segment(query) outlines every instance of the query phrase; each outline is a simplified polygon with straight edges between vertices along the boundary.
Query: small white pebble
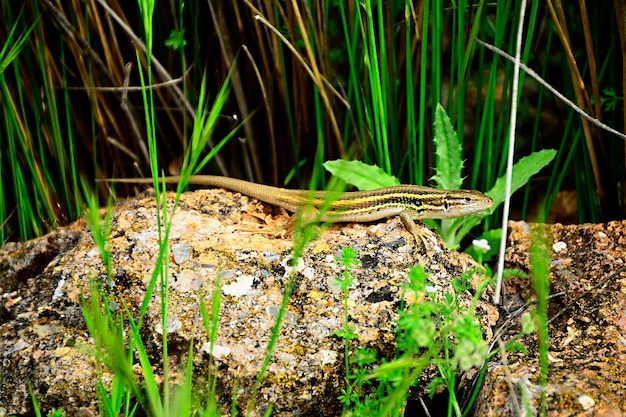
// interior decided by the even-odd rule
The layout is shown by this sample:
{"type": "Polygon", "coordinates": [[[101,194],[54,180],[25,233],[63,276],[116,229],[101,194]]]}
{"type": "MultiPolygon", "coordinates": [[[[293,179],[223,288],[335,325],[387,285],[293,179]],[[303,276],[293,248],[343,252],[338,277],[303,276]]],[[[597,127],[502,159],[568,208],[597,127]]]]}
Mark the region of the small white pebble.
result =
{"type": "Polygon", "coordinates": [[[315,269],[311,267],[306,267],[302,272],[302,274],[305,278],[312,279],[316,276],[315,269]]]}
{"type": "Polygon", "coordinates": [[[530,235],[531,233],[530,225],[526,222],[522,220],[522,221],[515,222],[516,225],[521,228],[522,233],[526,235],[530,235]]]}
{"type": "Polygon", "coordinates": [[[180,264],[188,260],[189,261],[191,248],[189,244],[172,244],[171,249],[174,260],[176,264],[180,264]]]}
{"type": "Polygon", "coordinates": [[[584,410],[588,410],[593,407],[595,406],[595,402],[592,398],[588,396],[583,394],[578,397],[578,401],[581,405],[583,409],[584,410]]]}
{"type": "Polygon", "coordinates": [[[257,257],[257,252],[255,251],[251,251],[247,252],[239,254],[237,259],[241,261],[257,257]]]}
{"type": "Polygon", "coordinates": [[[20,339],[20,340],[17,341],[13,346],[12,352],[20,351],[30,346],[28,343],[20,339]]]}
{"type": "Polygon", "coordinates": [[[342,290],[341,289],[340,285],[337,280],[337,277],[333,276],[328,276],[326,279],[328,285],[330,290],[334,293],[336,294],[340,294],[342,290]]]}
{"type": "Polygon", "coordinates": [[[56,300],[58,298],[63,296],[63,292],[62,289],[66,281],[64,280],[66,279],[60,279],[57,284],[57,286],[54,292],[52,297],[52,301],[56,300]]]}
{"type": "Polygon", "coordinates": [[[336,362],[338,355],[336,351],[330,350],[320,350],[319,353],[320,358],[322,367],[323,366],[328,364],[332,364],[336,362]]]}
{"type": "MultiPolygon", "coordinates": [[[[296,325],[299,321],[299,315],[295,313],[289,311],[285,311],[283,318],[284,322],[291,325],[296,325]]],[[[268,306],[265,310],[266,314],[272,317],[277,317],[281,307],[275,306],[268,306]]]]}
{"type": "Polygon", "coordinates": [[[602,238],[606,238],[607,236],[604,232],[600,231],[599,233],[598,231],[598,237],[602,238]]]}
{"type": "Polygon", "coordinates": [[[226,295],[234,296],[239,297],[249,294],[253,289],[252,287],[254,278],[249,275],[245,275],[237,278],[235,282],[231,284],[225,285],[222,288],[222,292],[226,295]]]}
{"type": "Polygon", "coordinates": [[[237,274],[238,270],[236,269],[224,269],[219,272],[221,280],[225,280],[235,276],[237,274]]]}
{"type": "Polygon", "coordinates": [[[211,348],[211,342],[207,342],[202,345],[201,349],[200,349],[202,353],[209,355],[210,353],[215,359],[220,359],[227,356],[231,353],[231,349],[229,347],[216,344],[211,348]]]}
{"type": "Polygon", "coordinates": [[[271,251],[265,251],[261,252],[261,254],[265,259],[268,262],[277,262],[280,260],[280,256],[276,253],[271,251]]]}
{"type": "Polygon", "coordinates": [[[414,246],[412,245],[403,245],[397,249],[397,252],[400,253],[404,254],[407,253],[412,253],[414,249],[414,246]]]}
{"type": "Polygon", "coordinates": [[[567,244],[565,242],[561,241],[554,243],[552,247],[555,252],[557,253],[567,248],[567,244]]]}
{"type": "Polygon", "coordinates": [[[291,265],[292,261],[292,256],[286,256],[281,263],[281,264],[285,269],[285,275],[286,277],[290,275],[295,273],[300,272],[304,269],[305,265],[304,266],[304,261],[301,257],[297,259],[295,267],[291,265]]]}
{"type": "MultiPolygon", "coordinates": [[[[172,334],[177,332],[182,326],[182,322],[181,322],[177,319],[175,317],[169,316],[167,318],[166,327],[165,332],[166,330],[166,334],[172,334]]],[[[161,320],[156,324],[155,329],[158,334],[163,334],[163,329],[161,320]]]]}

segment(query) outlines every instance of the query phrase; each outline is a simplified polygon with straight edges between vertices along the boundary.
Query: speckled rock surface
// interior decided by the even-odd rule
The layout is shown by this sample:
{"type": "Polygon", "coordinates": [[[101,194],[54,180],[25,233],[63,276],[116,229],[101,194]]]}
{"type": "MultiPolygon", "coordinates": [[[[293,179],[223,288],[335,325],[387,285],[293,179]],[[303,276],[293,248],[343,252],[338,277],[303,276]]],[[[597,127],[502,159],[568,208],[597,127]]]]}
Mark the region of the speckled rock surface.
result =
{"type": "MultiPolygon", "coordinates": [[[[546,388],[548,416],[578,416],[617,417],[626,415],[626,251],[626,222],[612,222],[604,225],[541,226],[551,240],[551,297],[548,309],[549,323],[549,364],[548,383],[546,388]]],[[[508,354],[504,362],[500,356],[491,363],[478,399],[476,416],[518,416],[524,408],[522,394],[530,399],[531,414],[536,416],[537,410],[539,368],[537,360],[537,337],[533,332],[522,340],[529,354],[508,354]]],[[[529,272],[529,225],[521,223],[512,223],[507,254],[508,266],[529,272]]],[[[526,302],[532,300],[533,291],[528,279],[510,278],[505,284],[506,304],[513,317],[526,302]]],[[[519,329],[519,323],[513,319],[514,324],[505,328],[504,340],[519,329]]],[[[503,313],[502,320],[509,318],[503,313]]]]}
{"type": "MultiPolygon", "coordinates": [[[[235,387],[239,407],[246,407],[263,358],[290,273],[292,237],[280,235],[290,217],[283,211],[244,196],[220,190],[201,190],[183,195],[170,232],[169,305],[167,325],[171,384],[180,382],[179,365],[185,361],[193,341],[193,361],[196,379],[201,382],[208,368],[218,369],[218,400],[229,407],[235,387]],[[211,311],[210,300],[218,275],[222,285],[217,339],[211,352],[199,309],[201,302],[211,311]]],[[[87,332],[79,304],[80,295],[88,296],[90,281],[107,287],[118,305],[126,304],[135,318],[153,273],[158,252],[156,211],[153,197],[144,197],[124,202],[115,208],[109,243],[113,275],[108,278],[100,255],[89,233],[79,226],[57,232],[59,236],[72,235],[59,251],[59,244],[43,265],[16,273],[16,262],[8,260],[18,251],[27,251],[24,244],[0,251],[0,376],[0,414],[27,415],[31,409],[26,380],[30,380],[44,414],[52,407],[62,408],[69,416],[81,407],[97,412],[94,384],[98,373],[106,385],[112,376],[83,351],[94,343],[87,332]]],[[[354,246],[361,264],[352,271],[356,284],[349,292],[350,321],[359,336],[350,347],[370,347],[386,358],[394,357],[394,322],[400,302],[400,286],[406,282],[407,269],[418,263],[431,273],[431,281],[440,292],[451,291],[451,278],[476,265],[469,257],[446,250],[439,241],[429,247],[417,246],[398,218],[381,223],[334,225],[308,246],[294,269],[295,283],[271,363],[261,385],[252,416],[261,416],[271,403],[276,416],[339,416],[341,407],[337,399],[344,380],[344,341],[334,334],[343,324],[342,296],[334,281],[342,271],[336,257],[343,247],[354,246]]],[[[158,284],[149,305],[140,333],[159,380],[162,361],[160,295],[158,284]]],[[[487,337],[498,316],[485,294],[477,309],[484,322],[487,337]]],[[[468,304],[473,294],[460,295],[468,304]]],[[[173,194],[168,194],[168,202],[171,206],[173,194]]]]}

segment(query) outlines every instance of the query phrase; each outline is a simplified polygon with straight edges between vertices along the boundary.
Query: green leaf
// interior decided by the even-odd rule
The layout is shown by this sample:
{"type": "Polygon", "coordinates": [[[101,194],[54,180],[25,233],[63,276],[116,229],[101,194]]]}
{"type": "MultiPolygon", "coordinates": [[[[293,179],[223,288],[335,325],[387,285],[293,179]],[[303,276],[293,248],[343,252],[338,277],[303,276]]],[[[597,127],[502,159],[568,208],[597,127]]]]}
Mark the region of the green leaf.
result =
{"type": "Polygon", "coordinates": [[[1,50],[0,51],[0,74],[2,74],[12,61],[17,57],[37,23],[39,18],[34,21],[32,25],[15,39],[13,38],[18,27],[18,21],[22,15],[22,9],[16,20],[16,23],[12,26],[1,50]]]}
{"type": "MultiPolygon", "coordinates": [[[[531,177],[537,173],[551,162],[556,155],[556,151],[551,149],[546,149],[534,153],[521,159],[513,166],[511,192],[512,193],[527,183],[531,177]]],[[[504,201],[505,195],[505,177],[503,176],[497,180],[495,184],[486,194],[493,199],[493,203],[492,208],[486,213],[491,213],[504,201]]]]}
{"type": "MultiPolygon", "coordinates": [[[[503,203],[504,199],[505,183],[505,177],[503,176],[497,179],[495,186],[485,193],[493,199],[493,205],[489,210],[469,216],[452,220],[452,224],[449,229],[455,232],[450,240],[444,239],[448,247],[457,247],[463,237],[469,233],[472,228],[479,224],[483,217],[487,216],[493,213],[498,206],[503,203]]],[[[552,161],[556,154],[555,150],[548,149],[536,152],[519,160],[513,167],[511,194],[527,183],[529,179],[552,161]]]]}
{"type": "Polygon", "coordinates": [[[165,42],[165,45],[175,50],[182,49],[186,46],[186,41],[184,37],[185,31],[182,27],[179,31],[172,30],[168,38],[165,42]]]}
{"type": "Polygon", "coordinates": [[[432,179],[438,184],[439,188],[450,190],[456,190],[461,188],[462,184],[462,177],[461,172],[463,167],[462,152],[462,144],[457,134],[454,130],[451,122],[444,108],[439,103],[435,111],[435,116],[433,125],[434,129],[434,140],[436,151],[436,174],[432,179]]]}
{"type": "Polygon", "coordinates": [[[385,173],[382,169],[374,165],[369,165],[359,161],[334,160],[332,161],[327,161],[322,165],[333,175],[349,184],[353,185],[360,190],[370,190],[383,187],[401,185],[398,179],[385,173]]]}

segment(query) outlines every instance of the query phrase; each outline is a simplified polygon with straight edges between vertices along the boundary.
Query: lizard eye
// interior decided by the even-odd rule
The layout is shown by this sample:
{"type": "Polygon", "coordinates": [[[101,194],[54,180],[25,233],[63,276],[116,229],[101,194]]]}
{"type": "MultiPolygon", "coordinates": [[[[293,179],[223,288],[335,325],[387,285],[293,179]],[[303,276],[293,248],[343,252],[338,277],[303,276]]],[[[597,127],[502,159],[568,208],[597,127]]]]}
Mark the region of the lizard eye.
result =
{"type": "Polygon", "coordinates": [[[465,202],[470,203],[472,201],[471,197],[467,197],[466,195],[465,199],[465,202]]]}

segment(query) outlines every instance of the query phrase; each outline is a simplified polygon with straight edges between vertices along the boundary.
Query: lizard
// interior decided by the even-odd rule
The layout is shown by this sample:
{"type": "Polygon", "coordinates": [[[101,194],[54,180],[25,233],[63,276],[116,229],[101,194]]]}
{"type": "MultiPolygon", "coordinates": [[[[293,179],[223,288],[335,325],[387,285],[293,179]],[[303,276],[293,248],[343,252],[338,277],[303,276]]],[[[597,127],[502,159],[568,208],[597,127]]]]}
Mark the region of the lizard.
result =
{"type": "MultiPolygon", "coordinates": [[[[206,187],[223,188],[243,194],[282,208],[294,213],[303,208],[310,207],[318,214],[314,221],[351,222],[365,223],[395,216],[399,216],[408,231],[417,239],[425,239],[414,221],[424,219],[447,219],[460,217],[480,212],[489,209],[493,202],[490,197],[478,191],[470,190],[446,190],[414,185],[402,185],[386,187],[365,191],[336,192],[332,191],[313,191],[301,189],[288,189],[255,183],[231,177],[208,175],[194,175],[187,178],[188,184],[206,187]]],[[[153,178],[113,178],[106,181],[121,183],[153,184],[153,178]]],[[[169,176],[159,179],[167,184],[176,184],[181,180],[181,176],[169,176]]]]}

